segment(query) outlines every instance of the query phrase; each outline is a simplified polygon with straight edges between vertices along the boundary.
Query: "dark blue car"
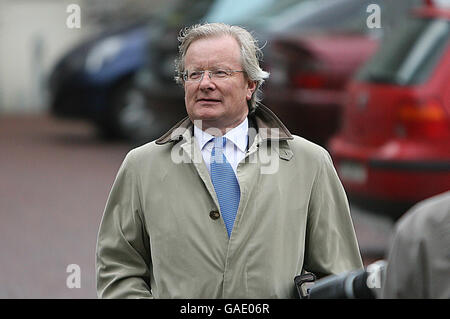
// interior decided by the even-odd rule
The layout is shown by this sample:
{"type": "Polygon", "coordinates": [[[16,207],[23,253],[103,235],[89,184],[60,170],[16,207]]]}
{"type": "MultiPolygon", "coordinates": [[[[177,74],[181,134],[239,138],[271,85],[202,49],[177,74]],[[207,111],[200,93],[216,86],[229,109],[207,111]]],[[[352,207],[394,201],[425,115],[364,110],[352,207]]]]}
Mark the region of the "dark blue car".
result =
{"type": "Polygon", "coordinates": [[[90,119],[99,126],[106,135],[113,136],[122,135],[129,125],[133,125],[133,119],[127,118],[127,108],[134,108],[133,112],[128,112],[134,115],[141,107],[145,115],[145,103],[138,91],[130,90],[132,77],[139,68],[146,64],[148,48],[152,35],[151,20],[145,20],[104,32],[97,36],[82,43],[64,55],[55,66],[49,80],[49,86],[51,97],[51,114],[61,117],[90,119]]]}

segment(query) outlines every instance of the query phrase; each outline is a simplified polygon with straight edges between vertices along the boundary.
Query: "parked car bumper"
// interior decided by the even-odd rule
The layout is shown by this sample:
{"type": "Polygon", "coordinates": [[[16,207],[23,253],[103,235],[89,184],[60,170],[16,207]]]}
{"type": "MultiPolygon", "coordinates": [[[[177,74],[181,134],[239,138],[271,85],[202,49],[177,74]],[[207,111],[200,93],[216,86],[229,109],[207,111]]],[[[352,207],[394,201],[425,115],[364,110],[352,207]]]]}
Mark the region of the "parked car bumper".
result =
{"type": "Polygon", "coordinates": [[[106,109],[108,94],[108,88],[103,86],[93,87],[89,87],[82,85],[65,85],[61,84],[58,89],[53,91],[50,100],[50,111],[52,115],[62,118],[75,118],[95,120],[100,116],[104,115],[106,109]]]}
{"type": "Polygon", "coordinates": [[[414,203],[450,189],[450,156],[444,156],[436,151],[440,149],[424,141],[412,141],[404,142],[400,140],[394,140],[377,147],[354,145],[338,137],[331,140],[330,149],[337,171],[346,190],[350,195],[375,200],[397,203],[401,202],[408,203],[414,203]]]}

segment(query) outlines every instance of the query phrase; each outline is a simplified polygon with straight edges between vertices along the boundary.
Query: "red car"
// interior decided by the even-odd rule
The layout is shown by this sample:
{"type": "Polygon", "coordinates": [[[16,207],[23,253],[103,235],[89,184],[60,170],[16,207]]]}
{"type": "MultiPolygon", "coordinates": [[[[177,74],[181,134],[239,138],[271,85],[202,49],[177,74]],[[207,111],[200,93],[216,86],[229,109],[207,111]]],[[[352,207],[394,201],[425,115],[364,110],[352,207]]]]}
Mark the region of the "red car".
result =
{"type": "Polygon", "coordinates": [[[321,145],[325,146],[330,137],[339,129],[341,121],[342,105],[346,94],[345,88],[355,71],[375,52],[378,45],[378,40],[362,34],[327,34],[311,36],[306,35],[289,38],[282,38],[274,41],[272,55],[268,57],[269,62],[268,69],[272,75],[264,89],[265,95],[263,102],[273,110],[287,126],[291,132],[321,145]]]}
{"type": "Polygon", "coordinates": [[[334,160],[338,173],[350,198],[361,204],[375,204],[379,207],[395,208],[386,211],[396,218],[402,214],[405,208],[421,200],[450,189],[450,8],[424,7],[413,11],[402,25],[386,38],[378,51],[363,67],[349,86],[349,95],[344,108],[343,126],[339,134],[331,139],[329,149],[334,160]],[[400,205],[402,210],[394,209],[400,205]]]}
{"type": "Polygon", "coordinates": [[[330,2],[323,1],[327,5],[311,17],[299,20],[299,22],[288,27],[288,18],[278,22],[284,27],[283,32],[274,32],[265,54],[266,67],[271,75],[264,88],[264,103],[278,115],[291,132],[317,143],[326,146],[329,138],[337,132],[341,125],[342,107],[345,100],[347,84],[361,66],[375,53],[381,38],[397,26],[399,18],[406,15],[411,7],[417,5],[417,1],[410,0],[379,2],[383,28],[370,29],[367,25],[367,8],[375,1],[371,0],[342,0],[330,2]]]}

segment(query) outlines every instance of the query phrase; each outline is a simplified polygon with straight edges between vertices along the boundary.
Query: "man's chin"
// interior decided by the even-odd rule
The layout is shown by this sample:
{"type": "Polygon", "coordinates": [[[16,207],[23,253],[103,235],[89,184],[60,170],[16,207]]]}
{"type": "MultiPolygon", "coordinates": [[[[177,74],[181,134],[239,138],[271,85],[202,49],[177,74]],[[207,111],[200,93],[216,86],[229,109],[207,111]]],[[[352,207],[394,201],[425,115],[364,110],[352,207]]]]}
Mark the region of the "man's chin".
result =
{"type": "MultiPolygon", "coordinates": [[[[194,118],[194,120],[197,125],[201,123],[204,127],[217,127],[217,126],[220,122],[220,118],[212,116],[198,116],[194,118]]],[[[192,118],[191,119],[192,121],[192,118]]]]}
{"type": "MultiPolygon", "coordinates": [[[[216,128],[220,130],[223,120],[220,116],[209,114],[198,114],[194,116],[190,116],[191,121],[199,128],[204,131],[208,129],[216,129],[216,128]]],[[[216,134],[211,134],[214,135],[216,134]]]]}
{"type": "Polygon", "coordinates": [[[219,121],[220,121],[222,114],[216,110],[212,108],[208,109],[203,109],[199,111],[201,112],[195,112],[191,118],[192,119],[193,118],[196,120],[207,122],[211,122],[213,123],[219,121]]]}

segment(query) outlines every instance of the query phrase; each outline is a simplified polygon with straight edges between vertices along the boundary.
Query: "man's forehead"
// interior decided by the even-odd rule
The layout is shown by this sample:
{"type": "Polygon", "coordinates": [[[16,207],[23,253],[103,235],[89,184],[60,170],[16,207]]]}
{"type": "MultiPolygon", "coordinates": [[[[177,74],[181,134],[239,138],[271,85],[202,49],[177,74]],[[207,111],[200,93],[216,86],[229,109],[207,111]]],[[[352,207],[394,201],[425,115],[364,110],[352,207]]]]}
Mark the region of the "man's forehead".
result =
{"type": "Polygon", "coordinates": [[[186,52],[185,61],[186,64],[202,64],[206,63],[213,64],[236,64],[240,65],[240,50],[238,42],[231,36],[227,35],[222,36],[208,37],[198,39],[192,42],[186,52]]]}
{"type": "Polygon", "coordinates": [[[212,43],[214,42],[215,44],[220,43],[226,44],[227,46],[231,46],[230,45],[239,47],[238,40],[237,42],[236,38],[231,35],[227,34],[218,34],[220,35],[216,35],[206,36],[200,37],[194,40],[190,43],[189,48],[193,46],[194,44],[197,45],[203,44],[207,45],[207,43],[212,43]]]}

